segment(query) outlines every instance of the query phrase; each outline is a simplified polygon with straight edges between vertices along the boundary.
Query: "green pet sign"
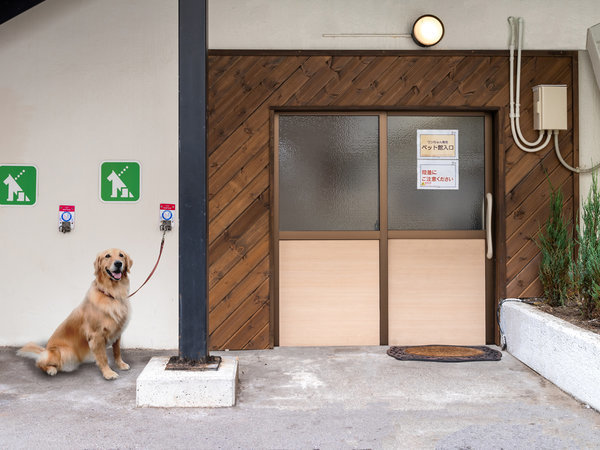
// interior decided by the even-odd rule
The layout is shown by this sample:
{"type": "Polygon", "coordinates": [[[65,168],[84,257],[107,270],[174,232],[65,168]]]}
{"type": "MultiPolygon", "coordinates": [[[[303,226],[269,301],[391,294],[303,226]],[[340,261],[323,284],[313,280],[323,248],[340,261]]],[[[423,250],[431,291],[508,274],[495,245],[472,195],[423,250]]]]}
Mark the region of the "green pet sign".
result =
{"type": "Polygon", "coordinates": [[[104,202],[136,202],[140,199],[141,187],[141,166],[139,162],[133,161],[104,161],[100,167],[100,199],[104,202]]]}
{"type": "Polygon", "coordinates": [[[0,205],[5,206],[30,206],[35,204],[37,199],[38,180],[37,175],[37,168],[32,165],[19,165],[8,164],[4,165],[0,165],[0,205]]]}

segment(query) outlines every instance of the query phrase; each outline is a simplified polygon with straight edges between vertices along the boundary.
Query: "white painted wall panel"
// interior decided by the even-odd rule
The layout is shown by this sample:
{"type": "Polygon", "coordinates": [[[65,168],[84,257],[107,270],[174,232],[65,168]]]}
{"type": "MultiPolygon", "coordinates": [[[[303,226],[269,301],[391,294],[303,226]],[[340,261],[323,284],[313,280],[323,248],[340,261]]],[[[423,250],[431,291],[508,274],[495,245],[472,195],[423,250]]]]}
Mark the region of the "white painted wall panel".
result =
{"type": "Polygon", "coordinates": [[[408,38],[323,38],[322,34],[335,33],[409,33],[413,22],[422,14],[431,13],[441,18],[445,26],[445,37],[435,48],[441,50],[506,49],[508,44],[508,16],[522,16],[526,23],[525,47],[530,49],[569,50],[585,49],[587,28],[600,22],[600,9],[597,0],[582,0],[575,2],[560,0],[507,0],[503,1],[477,0],[448,1],[438,0],[209,0],[209,48],[287,49],[413,49],[417,46],[408,38]]]}
{"type": "MultiPolygon", "coordinates": [[[[600,163],[600,90],[595,80],[590,58],[586,51],[579,51],[579,129],[580,163],[580,167],[590,167],[596,164],[600,163]]],[[[592,174],[582,174],[580,177],[580,204],[586,200],[592,180],[592,174]]]]}
{"type": "MultiPolygon", "coordinates": [[[[0,226],[3,231],[0,264],[0,345],[19,345],[29,340],[44,342],[58,325],[82,299],[93,278],[93,263],[96,253],[108,247],[121,247],[130,253],[134,261],[131,279],[133,289],[140,285],[153,267],[159,249],[158,210],[160,202],[177,202],[178,95],[177,78],[177,1],[151,0],[114,1],[106,0],[48,0],[0,26],[0,163],[36,164],[39,172],[38,203],[32,207],[0,207],[0,226]],[[111,159],[140,161],[142,165],[142,195],[139,203],[114,205],[99,202],[98,175],[100,161],[111,159]],[[63,203],[76,205],[75,231],[64,235],[57,231],[58,205],[63,203]]],[[[168,236],[162,261],[152,280],[132,300],[133,315],[123,339],[123,346],[177,348],[178,314],[177,228],[168,236]]]]}

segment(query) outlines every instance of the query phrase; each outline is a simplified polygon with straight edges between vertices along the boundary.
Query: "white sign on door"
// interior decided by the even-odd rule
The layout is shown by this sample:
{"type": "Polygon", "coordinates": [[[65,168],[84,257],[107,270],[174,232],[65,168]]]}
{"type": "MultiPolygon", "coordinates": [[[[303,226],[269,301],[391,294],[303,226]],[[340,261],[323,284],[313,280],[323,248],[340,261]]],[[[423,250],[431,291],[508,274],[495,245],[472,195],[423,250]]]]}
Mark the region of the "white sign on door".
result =
{"type": "Polygon", "coordinates": [[[459,165],[458,130],[423,130],[419,129],[417,132],[417,189],[422,190],[459,190],[459,165]]]}
{"type": "Polygon", "coordinates": [[[458,159],[458,130],[419,130],[417,132],[417,159],[458,159]]]}
{"type": "Polygon", "coordinates": [[[424,190],[459,190],[459,183],[458,161],[452,160],[430,161],[432,160],[418,160],[417,165],[419,176],[417,189],[424,190]]]}

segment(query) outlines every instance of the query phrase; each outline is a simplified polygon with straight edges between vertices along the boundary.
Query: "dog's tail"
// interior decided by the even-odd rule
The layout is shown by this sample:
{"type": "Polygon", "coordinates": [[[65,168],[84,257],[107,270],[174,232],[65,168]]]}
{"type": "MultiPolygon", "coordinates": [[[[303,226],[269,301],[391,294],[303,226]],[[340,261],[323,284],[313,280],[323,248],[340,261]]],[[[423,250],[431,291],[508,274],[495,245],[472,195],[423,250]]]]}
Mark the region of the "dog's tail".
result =
{"type": "Polygon", "coordinates": [[[17,351],[17,355],[38,360],[40,356],[46,349],[34,343],[30,342],[21,348],[17,351]]]}

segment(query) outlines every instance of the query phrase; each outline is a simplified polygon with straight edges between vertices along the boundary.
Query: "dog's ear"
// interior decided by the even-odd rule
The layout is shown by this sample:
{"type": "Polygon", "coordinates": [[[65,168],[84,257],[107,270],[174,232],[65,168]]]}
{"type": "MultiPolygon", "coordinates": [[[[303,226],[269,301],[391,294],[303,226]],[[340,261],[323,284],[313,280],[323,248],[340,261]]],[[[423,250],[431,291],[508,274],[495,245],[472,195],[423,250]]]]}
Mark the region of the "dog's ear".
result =
{"type": "Polygon", "coordinates": [[[94,262],[94,272],[97,278],[101,273],[102,269],[101,266],[101,262],[104,257],[105,252],[102,252],[98,254],[94,262]]]}
{"type": "Polygon", "coordinates": [[[129,272],[133,264],[133,262],[130,256],[125,252],[123,252],[126,262],[126,273],[130,273],[129,272]]]}

